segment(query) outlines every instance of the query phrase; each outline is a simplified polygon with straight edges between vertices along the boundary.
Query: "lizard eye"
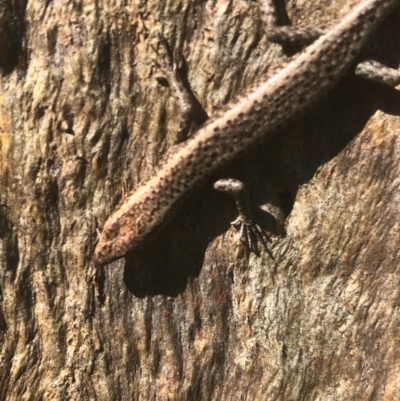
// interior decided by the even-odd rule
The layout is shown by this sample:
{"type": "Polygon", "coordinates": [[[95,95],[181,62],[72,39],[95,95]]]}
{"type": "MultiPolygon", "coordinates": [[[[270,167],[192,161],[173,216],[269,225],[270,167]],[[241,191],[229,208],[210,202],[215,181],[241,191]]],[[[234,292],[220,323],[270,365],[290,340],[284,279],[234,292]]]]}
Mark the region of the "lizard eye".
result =
{"type": "Polygon", "coordinates": [[[113,239],[118,236],[119,230],[119,223],[118,219],[115,219],[111,220],[107,228],[108,237],[111,239],[113,239]]]}

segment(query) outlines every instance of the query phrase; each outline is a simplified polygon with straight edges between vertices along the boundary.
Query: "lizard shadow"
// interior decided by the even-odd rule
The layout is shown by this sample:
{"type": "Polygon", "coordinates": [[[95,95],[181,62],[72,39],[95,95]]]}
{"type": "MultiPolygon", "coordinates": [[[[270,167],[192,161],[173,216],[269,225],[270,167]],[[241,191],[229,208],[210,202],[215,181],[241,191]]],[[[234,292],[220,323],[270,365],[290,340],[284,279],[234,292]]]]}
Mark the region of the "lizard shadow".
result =
{"type": "Polygon", "coordinates": [[[355,77],[346,77],[336,88],[327,99],[323,102],[306,117],[298,121],[286,134],[275,138],[269,143],[267,148],[257,150],[252,158],[249,175],[254,176],[254,169],[265,172],[264,181],[267,185],[259,185],[256,181],[255,186],[256,204],[271,202],[281,209],[285,218],[289,215],[293,207],[297,192],[300,186],[312,179],[318,169],[338,155],[363,129],[368,120],[378,109],[388,114],[400,115],[400,92],[371,83],[367,82],[355,77]]]}
{"type": "Polygon", "coordinates": [[[125,256],[126,262],[124,272],[124,282],[130,292],[137,297],[160,294],[170,296],[176,296],[185,290],[189,279],[198,276],[204,261],[205,252],[210,239],[216,236],[213,227],[214,215],[218,194],[210,189],[206,189],[201,191],[194,197],[184,204],[175,217],[159,231],[149,244],[138,250],[129,253],[125,256]]]}
{"type": "MultiPolygon", "coordinates": [[[[355,77],[346,77],[329,96],[314,110],[295,124],[284,133],[277,136],[268,143],[245,155],[222,172],[222,176],[238,178],[246,182],[251,192],[253,204],[259,205],[268,203],[281,210],[284,217],[289,215],[294,204],[298,188],[313,177],[317,169],[339,154],[355,137],[361,131],[372,114],[379,109],[389,114],[400,115],[400,92],[369,83],[355,77]]],[[[189,279],[197,277],[200,273],[208,243],[230,229],[230,223],[237,215],[233,200],[227,195],[208,189],[204,189],[186,203],[172,221],[165,225],[150,244],[138,251],[126,255],[126,263],[124,273],[124,280],[129,292],[138,297],[161,294],[175,297],[184,291],[189,279]]],[[[284,232],[279,225],[274,228],[274,219],[269,213],[257,208],[256,218],[263,228],[276,235],[284,236],[284,232]]]]}
{"type": "MultiPolygon", "coordinates": [[[[218,178],[227,177],[238,178],[245,181],[251,192],[253,203],[257,205],[271,204],[282,212],[285,219],[292,210],[299,187],[310,180],[319,168],[339,154],[361,132],[369,118],[378,110],[394,115],[400,115],[400,92],[350,75],[340,82],[327,98],[323,101],[307,115],[264,145],[258,146],[222,171],[218,178]]],[[[151,243],[141,250],[126,255],[126,263],[124,273],[124,281],[129,291],[134,295],[140,297],[160,294],[175,297],[185,290],[189,279],[199,276],[204,260],[206,248],[210,242],[230,228],[230,222],[236,218],[237,213],[234,206],[234,202],[225,195],[209,189],[201,191],[184,205],[175,218],[162,229],[151,243]]],[[[377,60],[396,69],[400,62],[400,56],[395,52],[390,52],[386,47],[371,46],[364,53],[365,57],[377,60]]],[[[274,228],[273,218],[268,212],[258,209],[256,216],[263,227],[274,234],[282,236],[286,234],[279,225],[274,228]]],[[[381,30],[379,39],[375,43],[386,43],[385,36],[400,35],[400,27],[395,24],[388,24],[389,29],[381,30]]],[[[396,11],[394,18],[400,18],[396,11]]]]}

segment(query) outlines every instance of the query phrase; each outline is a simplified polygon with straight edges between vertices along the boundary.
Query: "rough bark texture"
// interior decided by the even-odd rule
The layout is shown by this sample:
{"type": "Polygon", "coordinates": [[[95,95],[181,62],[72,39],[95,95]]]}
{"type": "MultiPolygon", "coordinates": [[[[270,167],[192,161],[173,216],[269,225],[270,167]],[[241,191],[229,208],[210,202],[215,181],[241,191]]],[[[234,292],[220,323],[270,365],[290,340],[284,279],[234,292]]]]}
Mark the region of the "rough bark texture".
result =
{"type": "MultiPolygon", "coordinates": [[[[238,252],[238,239],[228,223],[236,217],[232,199],[206,189],[190,201],[148,249],[98,270],[91,261],[97,231],[123,194],[150,175],[155,165],[171,144],[179,113],[168,89],[157,82],[154,62],[155,30],[161,31],[173,47],[183,53],[187,64],[188,82],[209,115],[261,75],[287,58],[281,48],[265,41],[256,2],[220,0],[118,1],[10,1],[0,0],[0,69],[0,298],[0,400],[400,400],[400,283],[399,260],[400,238],[400,93],[349,76],[306,118],[224,172],[224,176],[244,177],[252,191],[260,220],[273,234],[272,259],[265,253],[259,257],[238,252]]],[[[326,28],[347,12],[356,0],[289,2],[286,10],[293,24],[326,28]]],[[[395,68],[400,62],[400,13],[398,9],[374,36],[366,54],[395,68]]]]}

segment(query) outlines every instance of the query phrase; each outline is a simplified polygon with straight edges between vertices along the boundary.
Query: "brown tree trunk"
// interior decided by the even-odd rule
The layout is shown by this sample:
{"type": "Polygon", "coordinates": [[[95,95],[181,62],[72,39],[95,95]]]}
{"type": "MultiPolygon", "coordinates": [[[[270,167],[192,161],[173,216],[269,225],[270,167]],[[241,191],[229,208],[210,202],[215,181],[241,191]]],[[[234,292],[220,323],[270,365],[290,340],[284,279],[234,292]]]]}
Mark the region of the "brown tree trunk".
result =
{"type": "MultiPolygon", "coordinates": [[[[400,250],[400,92],[376,86],[350,75],[311,114],[261,148],[229,167],[223,175],[243,178],[251,190],[259,221],[272,233],[271,256],[240,253],[237,235],[228,223],[236,217],[232,199],[206,189],[190,200],[151,245],[139,252],[103,268],[95,268],[92,257],[97,231],[123,195],[152,174],[155,165],[171,144],[179,122],[179,110],[168,88],[158,84],[154,60],[155,32],[159,30],[186,59],[189,86],[210,115],[271,68],[280,65],[287,57],[280,47],[266,42],[256,2],[220,0],[120,1],[27,1],[0,0],[0,188],[0,400],[395,400],[400,391],[400,348],[398,343],[400,294],[399,254],[400,250]]],[[[288,2],[287,13],[293,24],[323,28],[335,23],[359,0],[288,2]]],[[[396,68],[400,61],[400,10],[389,16],[366,50],[367,55],[396,68]]]]}

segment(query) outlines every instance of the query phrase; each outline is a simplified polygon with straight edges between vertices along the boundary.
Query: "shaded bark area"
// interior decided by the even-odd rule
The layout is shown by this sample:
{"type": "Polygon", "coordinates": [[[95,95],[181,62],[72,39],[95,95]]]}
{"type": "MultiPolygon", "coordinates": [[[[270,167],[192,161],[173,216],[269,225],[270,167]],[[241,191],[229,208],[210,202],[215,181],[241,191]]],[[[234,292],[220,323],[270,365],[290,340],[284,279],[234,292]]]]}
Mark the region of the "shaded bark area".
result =
{"type": "MultiPolygon", "coordinates": [[[[91,261],[98,230],[123,195],[151,175],[155,166],[171,144],[179,122],[179,111],[167,87],[159,86],[152,47],[158,45],[154,35],[158,29],[185,58],[189,84],[209,115],[266,72],[280,65],[287,57],[280,47],[264,40],[257,2],[152,1],[56,1],[48,2],[6,2],[0,4],[0,34],[13,31],[16,45],[0,44],[0,226],[0,400],[128,400],[396,400],[400,390],[400,349],[398,345],[400,293],[399,253],[400,245],[400,92],[379,87],[349,75],[312,113],[291,128],[220,173],[244,179],[252,192],[258,220],[273,234],[272,257],[249,255],[240,250],[237,235],[228,223],[236,218],[233,200],[206,188],[190,201],[147,248],[100,269],[91,261]]],[[[328,6],[323,0],[306,3],[289,2],[286,9],[291,23],[323,28],[335,23],[358,1],[338,0],[328,6]]],[[[395,11],[376,34],[364,54],[396,68],[400,62],[400,10],[395,11]]]]}

